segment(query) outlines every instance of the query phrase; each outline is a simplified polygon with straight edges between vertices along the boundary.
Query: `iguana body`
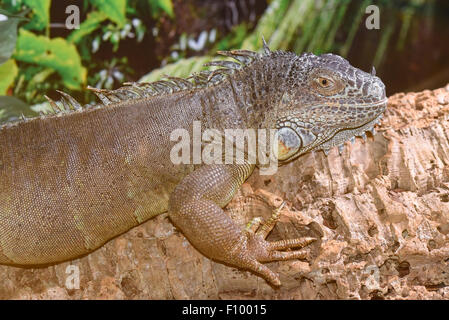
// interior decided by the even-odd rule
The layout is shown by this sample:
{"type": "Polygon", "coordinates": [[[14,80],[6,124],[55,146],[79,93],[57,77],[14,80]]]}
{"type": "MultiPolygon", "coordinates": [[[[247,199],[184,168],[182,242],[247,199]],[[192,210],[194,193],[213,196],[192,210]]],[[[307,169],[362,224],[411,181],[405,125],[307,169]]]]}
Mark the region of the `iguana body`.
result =
{"type": "MultiPolygon", "coordinates": [[[[258,225],[242,231],[222,210],[254,168],[254,164],[173,165],[170,158],[170,132],[183,127],[191,132],[193,121],[200,121],[204,128],[277,128],[288,137],[286,153],[279,156],[281,160],[289,161],[310,150],[328,149],[372,128],[386,104],[384,87],[380,79],[352,67],[341,57],[330,55],[316,56],[309,54],[299,56],[284,52],[270,52],[266,46],[263,54],[241,50],[222,53],[240,60],[242,65],[229,62],[216,62],[226,69],[194,76],[192,83],[179,79],[146,85],[127,87],[112,92],[96,91],[106,105],[55,114],[0,127],[0,263],[12,265],[41,265],[72,259],[95,250],[110,239],[154,216],[168,211],[169,217],[195,247],[210,258],[253,271],[275,285],[279,285],[279,277],[260,262],[305,257],[305,250],[283,252],[278,250],[303,246],[314,240],[309,238],[282,241],[271,243],[264,240],[276,221],[276,214],[256,232],[258,225]],[[180,89],[166,90],[176,86],[180,89]]],[[[77,103],[68,97],[64,101],[78,109],[77,103]]]]}

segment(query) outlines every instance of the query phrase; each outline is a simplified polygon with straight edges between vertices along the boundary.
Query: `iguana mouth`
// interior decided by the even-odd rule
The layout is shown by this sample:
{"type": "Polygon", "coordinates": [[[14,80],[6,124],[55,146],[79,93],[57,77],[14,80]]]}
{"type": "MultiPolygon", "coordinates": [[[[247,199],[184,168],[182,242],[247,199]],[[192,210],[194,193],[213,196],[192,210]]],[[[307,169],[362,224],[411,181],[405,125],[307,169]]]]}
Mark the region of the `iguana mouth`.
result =
{"type": "Polygon", "coordinates": [[[325,134],[316,136],[310,131],[308,129],[302,128],[297,125],[299,121],[295,121],[292,117],[287,117],[287,120],[281,125],[279,125],[278,129],[282,127],[290,127],[297,132],[298,136],[303,140],[303,144],[299,152],[290,158],[283,160],[278,160],[281,162],[289,162],[304,154],[313,150],[323,150],[327,155],[332,147],[338,146],[341,154],[345,141],[355,142],[355,135],[366,139],[366,132],[370,132],[371,134],[375,134],[374,125],[378,123],[383,115],[388,99],[386,98],[374,103],[358,105],[360,106],[373,107],[379,107],[379,109],[374,117],[360,125],[347,128],[336,128],[325,133],[325,134]],[[309,143],[305,143],[304,139],[306,133],[309,143]],[[310,135],[315,138],[311,139],[310,135]],[[385,105],[384,108],[380,106],[385,105]]]}
{"type": "MultiPolygon", "coordinates": [[[[357,125],[353,127],[339,129],[337,133],[341,131],[350,130],[354,130],[356,129],[365,127],[368,123],[373,123],[372,126],[378,122],[382,117],[386,107],[387,106],[388,98],[386,98],[374,103],[364,104],[360,104],[357,106],[362,107],[360,106],[369,107],[377,107],[384,106],[376,112],[376,115],[369,120],[360,125],[357,125]]],[[[368,131],[370,130],[366,130],[364,131],[368,131]]]]}
{"type": "MultiPolygon", "coordinates": [[[[356,106],[361,107],[375,107],[380,106],[384,104],[386,105],[388,101],[388,98],[384,98],[380,100],[375,102],[367,103],[357,103],[356,106]]],[[[343,104],[349,106],[355,106],[352,104],[343,104]]]]}
{"type": "Polygon", "coordinates": [[[355,143],[355,137],[357,136],[361,137],[366,141],[366,132],[369,132],[374,135],[375,133],[374,128],[375,124],[379,124],[380,120],[383,116],[383,113],[386,107],[388,99],[386,98],[381,100],[381,101],[374,103],[368,105],[374,107],[385,105],[384,107],[379,110],[375,117],[361,125],[349,128],[345,128],[338,130],[334,133],[329,135],[327,139],[319,145],[319,149],[324,151],[327,155],[332,147],[338,146],[340,154],[342,150],[346,141],[351,141],[351,143],[355,143]]]}

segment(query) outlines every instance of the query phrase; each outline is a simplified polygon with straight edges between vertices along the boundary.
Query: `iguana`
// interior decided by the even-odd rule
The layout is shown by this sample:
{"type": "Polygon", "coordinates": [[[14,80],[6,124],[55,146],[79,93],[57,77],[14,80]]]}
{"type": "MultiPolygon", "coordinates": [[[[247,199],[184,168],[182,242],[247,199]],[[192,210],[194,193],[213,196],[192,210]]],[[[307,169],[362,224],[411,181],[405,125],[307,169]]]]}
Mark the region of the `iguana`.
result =
{"type": "Polygon", "coordinates": [[[155,216],[168,211],[169,218],[195,247],[207,257],[232,266],[249,270],[261,276],[274,286],[280,286],[279,276],[261,262],[307,257],[305,249],[284,250],[303,247],[315,239],[309,237],[271,242],[264,240],[278,219],[279,209],[264,223],[256,219],[243,230],[222,210],[257,165],[246,162],[229,164],[175,165],[170,160],[170,132],[181,127],[191,131],[193,121],[201,121],[203,128],[233,128],[276,129],[283,134],[278,142],[283,145],[278,155],[280,165],[313,150],[328,150],[373,129],[386,107],[385,86],[374,72],[366,73],[352,66],[342,57],[331,54],[316,55],[308,53],[298,56],[291,52],[271,51],[264,41],[263,51],[233,50],[219,53],[228,59],[209,63],[219,69],[199,72],[186,79],[170,77],[151,83],[132,83],[115,90],[92,89],[101,101],[98,105],[83,107],[72,97],[62,92],[62,99],[57,103],[49,99],[55,113],[3,125],[0,130],[0,263],[15,266],[47,265],[76,258],[97,249],[110,239],[155,216]]]}

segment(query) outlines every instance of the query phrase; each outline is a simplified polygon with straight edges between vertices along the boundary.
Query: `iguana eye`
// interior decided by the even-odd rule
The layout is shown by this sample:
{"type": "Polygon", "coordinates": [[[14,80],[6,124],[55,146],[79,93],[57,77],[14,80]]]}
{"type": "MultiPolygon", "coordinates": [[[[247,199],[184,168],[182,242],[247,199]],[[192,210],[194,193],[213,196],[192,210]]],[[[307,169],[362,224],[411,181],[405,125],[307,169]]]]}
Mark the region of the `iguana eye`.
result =
{"type": "Polygon", "coordinates": [[[320,77],[317,80],[318,84],[323,88],[327,88],[331,86],[332,86],[333,83],[332,80],[326,78],[320,77]]]}
{"type": "Polygon", "coordinates": [[[345,87],[345,82],[337,75],[327,71],[318,70],[312,74],[309,82],[312,89],[313,89],[320,94],[326,96],[330,96],[338,93],[342,91],[345,87]]]}

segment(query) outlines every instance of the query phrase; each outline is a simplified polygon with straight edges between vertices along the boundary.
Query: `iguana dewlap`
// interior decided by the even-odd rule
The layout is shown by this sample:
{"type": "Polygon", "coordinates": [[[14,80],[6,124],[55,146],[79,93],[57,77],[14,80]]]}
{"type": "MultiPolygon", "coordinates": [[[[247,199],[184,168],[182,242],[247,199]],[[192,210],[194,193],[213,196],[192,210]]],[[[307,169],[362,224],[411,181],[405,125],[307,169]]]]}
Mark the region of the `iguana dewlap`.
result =
{"type": "Polygon", "coordinates": [[[194,121],[200,121],[204,128],[232,128],[277,129],[288,138],[288,148],[279,158],[282,164],[312,150],[327,150],[373,128],[386,106],[385,87],[379,78],[353,67],[341,57],[330,54],[318,56],[311,54],[296,55],[288,52],[272,52],[265,46],[263,53],[241,50],[221,53],[238,61],[221,61],[211,64],[223,68],[194,75],[192,80],[173,78],[149,84],[133,84],[114,91],[95,90],[103,103],[95,107],[81,108],[71,97],[64,95],[64,109],[53,114],[0,126],[0,263],[17,266],[48,264],[73,259],[96,249],[112,238],[156,215],[165,212],[191,243],[206,256],[239,268],[248,269],[262,276],[273,285],[280,285],[278,276],[260,262],[306,257],[305,250],[281,251],[288,248],[301,247],[314,240],[309,238],[270,242],[264,240],[278,219],[278,211],[263,225],[257,220],[245,230],[238,227],[222,209],[252,172],[255,164],[174,165],[169,156],[174,142],[169,140],[172,130],[183,128],[191,132],[194,121]]]}

